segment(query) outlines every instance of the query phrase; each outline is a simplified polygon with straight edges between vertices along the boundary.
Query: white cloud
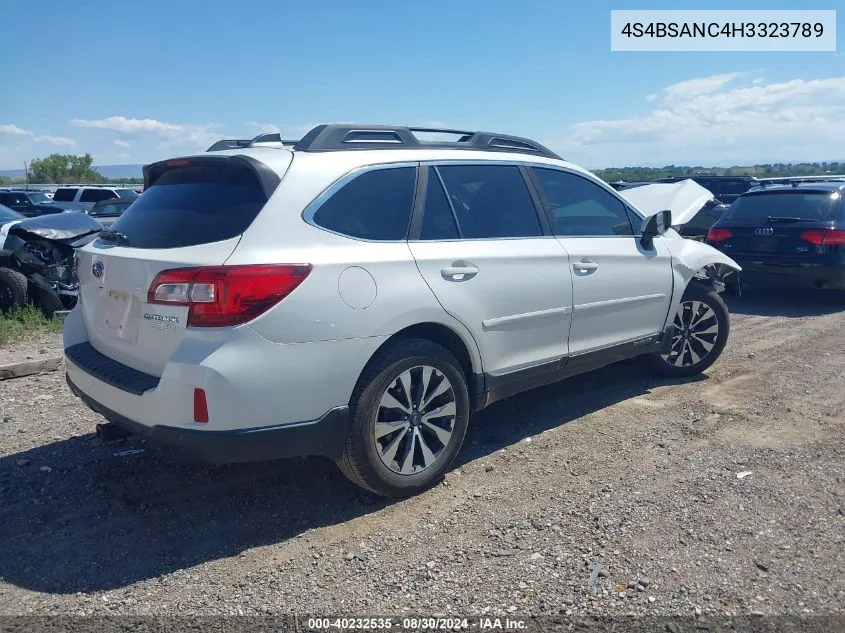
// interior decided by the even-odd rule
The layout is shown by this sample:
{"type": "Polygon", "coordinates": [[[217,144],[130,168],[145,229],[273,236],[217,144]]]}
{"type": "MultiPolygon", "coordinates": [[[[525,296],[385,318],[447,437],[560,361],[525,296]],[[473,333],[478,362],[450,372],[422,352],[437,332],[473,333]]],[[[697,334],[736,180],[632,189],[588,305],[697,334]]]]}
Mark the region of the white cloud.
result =
{"type": "Polygon", "coordinates": [[[247,123],[246,125],[256,130],[257,134],[274,133],[278,133],[282,130],[276,124],[270,123],[264,123],[256,122],[252,121],[247,123]]]}
{"type": "Polygon", "coordinates": [[[181,125],[161,122],[153,119],[145,119],[127,118],[123,116],[113,116],[107,118],[94,120],[80,119],[75,119],[71,120],[71,124],[78,127],[95,128],[127,133],[140,132],[175,133],[181,132],[185,127],[181,125]]]}
{"type": "Polygon", "coordinates": [[[0,127],[0,133],[6,134],[15,135],[31,136],[33,133],[27,130],[25,130],[13,124],[2,124],[0,127]]]}
{"type": "Polygon", "coordinates": [[[650,101],[649,102],[657,100],[659,97],[659,95],[657,94],[650,94],[646,96],[646,101],[650,101]]]}
{"type": "Polygon", "coordinates": [[[119,139],[114,141],[114,145],[119,147],[126,148],[132,147],[130,143],[124,140],[119,139]]]}
{"type": "Polygon", "coordinates": [[[570,125],[567,136],[547,142],[550,146],[563,152],[572,160],[590,166],[697,163],[702,164],[842,159],[845,155],[845,77],[809,80],[798,79],[777,83],[768,83],[748,78],[748,73],[730,73],[685,81],[665,87],[652,101],[651,110],[641,116],[620,119],[587,121],[570,125]]]}
{"type": "Polygon", "coordinates": [[[76,141],[67,137],[47,135],[43,135],[41,136],[34,136],[33,140],[37,142],[46,142],[61,146],[76,146],[76,141]]]}

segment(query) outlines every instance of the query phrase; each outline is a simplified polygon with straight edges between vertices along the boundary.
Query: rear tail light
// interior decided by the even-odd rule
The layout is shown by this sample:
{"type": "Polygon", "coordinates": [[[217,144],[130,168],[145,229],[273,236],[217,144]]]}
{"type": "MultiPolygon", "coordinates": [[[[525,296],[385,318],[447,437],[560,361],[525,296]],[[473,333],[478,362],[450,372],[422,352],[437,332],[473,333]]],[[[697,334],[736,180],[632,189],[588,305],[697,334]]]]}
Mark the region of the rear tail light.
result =
{"type": "Polygon", "coordinates": [[[267,265],[243,265],[200,267],[164,270],[155,277],[148,291],[148,303],[189,307],[187,325],[194,327],[225,327],[245,323],[255,318],[289,295],[311,272],[311,264],[267,265]]]}
{"type": "Polygon", "coordinates": [[[707,236],[706,241],[711,243],[724,241],[732,237],[732,233],[729,229],[715,227],[717,228],[710,228],[707,236]]]}
{"type": "Polygon", "coordinates": [[[816,245],[845,245],[845,230],[837,229],[828,230],[822,229],[812,229],[801,232],[801,239],[812,243],[816,245]]]}

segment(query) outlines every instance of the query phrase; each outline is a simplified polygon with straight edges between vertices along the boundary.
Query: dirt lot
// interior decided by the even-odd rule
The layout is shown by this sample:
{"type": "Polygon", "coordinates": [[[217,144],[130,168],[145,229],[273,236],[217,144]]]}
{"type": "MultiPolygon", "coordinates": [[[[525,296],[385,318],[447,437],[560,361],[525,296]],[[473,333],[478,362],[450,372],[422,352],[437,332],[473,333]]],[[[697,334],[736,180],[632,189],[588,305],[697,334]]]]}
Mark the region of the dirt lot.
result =
{"type": "Polygon", "coordinates": [[[441,485],[413,499],[390,503],[367,495],[346,482],[329,462],[305,460],[214,468],[173,462],[151,450],[122,456],[118,452],[146,446],[136,438],[103,446],[91,434],[98,417],[69,395],[61,372],[0,383],[0,613],[186,613],[481,614],[639,613],[662,614],[844,614],[845,605],[845,297],[790,293],[774,299],[758,293],[728,300],[735,319],[725,356],[701,379],[675,385],[646,377],[636,363],[624,363],[492,406],[473,421],[459,464],[441,485]]]}

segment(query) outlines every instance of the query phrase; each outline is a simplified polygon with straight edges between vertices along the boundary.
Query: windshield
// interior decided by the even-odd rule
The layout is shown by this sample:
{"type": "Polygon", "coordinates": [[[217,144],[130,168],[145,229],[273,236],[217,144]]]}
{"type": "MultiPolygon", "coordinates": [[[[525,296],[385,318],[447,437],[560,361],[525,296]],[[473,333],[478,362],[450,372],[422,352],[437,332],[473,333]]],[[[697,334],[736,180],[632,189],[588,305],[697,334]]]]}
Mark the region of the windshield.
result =
{"type": "Polygon", "coordinates": [[[823,221],[835,219],[841,203],[841,193],[834,192],[777,191],[767,193],[755,194],[743,196],[734,201],[725,216],[725,220],[736,220],[754,222],[766,221],[770,218],[794,218],[798,220],[813,221],[823,221]]]}
{"type": "Polygon", "coordinates": [[[24,216],[1,204],[0,205],[0,223],[3,223],[15,220],[23,219],[26,216],[24,216]]]}
{"type": "Polygon", "coordinates": [[[29,198],[33,204],[52,203],[52,200],[48,196],[41,192],[28,192],[27,194],[29,198]]]}
{"type": "Polygon", "coordinates": [[[104,204],[99,204],[95,206],[90,210],[89,215],[94,216],[120,216],[126,208],[131,204],[131,200],[126,202],[119,202],[104,204]]]}

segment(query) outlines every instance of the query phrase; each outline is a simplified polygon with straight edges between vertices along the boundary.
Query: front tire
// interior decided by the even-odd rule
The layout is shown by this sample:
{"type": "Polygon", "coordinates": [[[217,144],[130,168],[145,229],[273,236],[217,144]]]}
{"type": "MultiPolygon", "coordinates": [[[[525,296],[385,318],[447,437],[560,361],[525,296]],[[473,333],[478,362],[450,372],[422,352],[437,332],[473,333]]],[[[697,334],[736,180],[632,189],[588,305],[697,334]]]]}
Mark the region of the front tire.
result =
{"type": "Polygon", "coordinates": [[[463,369],[451,353],[440,345],[421,339],[407,339],[394,344],[374,358],[361,376],[350,403],[350,419],[344,453],[338,464],[341,471],[354,483],[380,496],[397,497],[414,495],[436,483],[451,465],[463,442],[469,418],[469,394],[463,369]]]}
{"type": "Polygon", "coordinates": [[[16,309],[24,306],[27,301],[28,285],[28,281],[26,277],[18,271],[4,267],[0,267],[0,313],[10,313],[16,309]]]}
{"type": "Polygon", "coordinates": [[[706,370],[717,360],[723,351],[728,338],[730,327],[729,313],[725,304],[717,292],[698,283],[692,283],[686,290],[673,320],[674,330],[671,351],[667,354],[658,353],[647,356],[646,360],[654,371],[660,375],[677,378],[694,376],[706,370]]]}

